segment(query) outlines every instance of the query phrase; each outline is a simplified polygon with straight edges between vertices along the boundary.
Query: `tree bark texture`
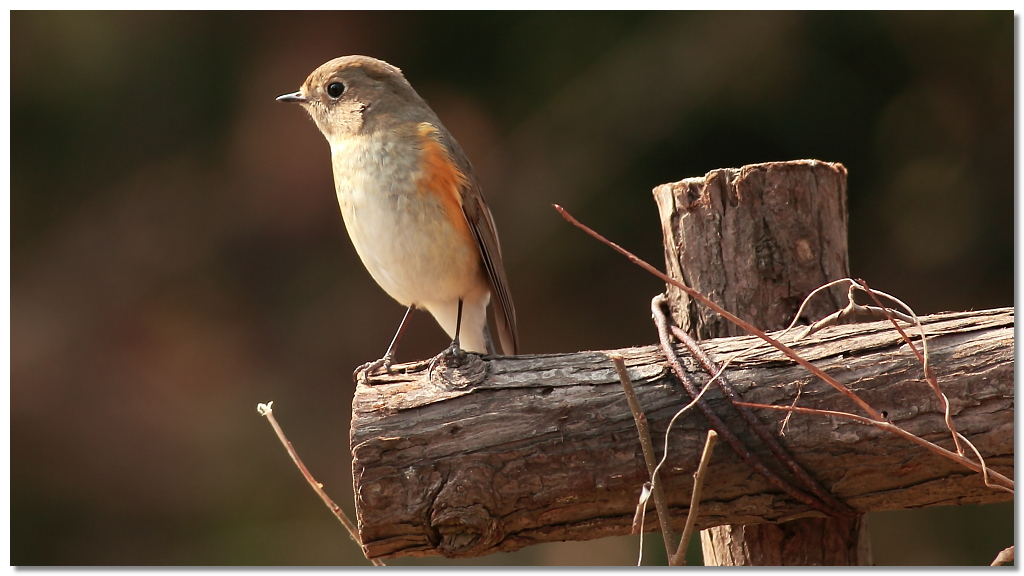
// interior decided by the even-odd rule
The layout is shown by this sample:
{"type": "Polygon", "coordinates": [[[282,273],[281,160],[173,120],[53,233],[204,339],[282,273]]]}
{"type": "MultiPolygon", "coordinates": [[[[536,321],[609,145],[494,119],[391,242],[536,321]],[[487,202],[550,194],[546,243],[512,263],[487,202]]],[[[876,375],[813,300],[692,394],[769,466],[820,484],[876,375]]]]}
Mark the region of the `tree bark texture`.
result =
{"type": "MultiPolygon", "coordinates": [[[[706,176],[658,186],[653,190],[663,228],[667,274],[691,287],[729,311],[765,330],[783,329],[792,320],[805,296],[820,285],[849,275],[847,245],[846,170],[841,164],[807,160],[749,165],[739,169],[722,169],[710,172],[706,176]]],[[[742,330],[696,302],[673,285],[666,292],[675,322],[698,340],[743,334],[742,330]]],[[[843,307],[846,290],[839,287],[813,300],[802,318],[809,323],[843,307]]]]}
{"type": "MultiPolygon", "coordinates": [[[[363,549],[368,557],[426,556],[472,557],[551,541],[582,540],[629,533],[640,490],[648,477],[633,419],[608,351],[484,358],[472,354],[460,369],[436,368],[430,380],[422,365],[416,372],[376,376],[356,386],[351,433],[355,500],[363,549]]],[[[980,475],[890,433],[836,417],[793,415],[780,439],[797,460],[839,498],[858,511],[1004,501],[1013,496],[984,487],[980,475]]],[[[1013,309],[935,315],[924,318],[933,367],[948,398],[957,428],[973,441],[993,469],[1013,475],[1013,309]]],[[[790,334],[782,340],[856,392],[895,423],[949,449],[952,444],[936,399],[923,379],[920,365],[889,323],[877,322],[827,328],[796,343],[790,334]]],[[[715,450],[705,481],[697,528],[728,524],[754,524],[821,515],[777,491],[728,448],[715,450]]],[[[731,364],[725,375],[748,402],[855,411],[852,402],[773,349],[763,346],[731,364]]],[[[668,422],[689,400],[656,346],[621,349],[660,456],[668,422]]],[[[672,427],[667,461],[661,472],[675,530],[683,528],[693,479],[709,424],[695,409],[681,416],[672,427]]],[[[705,395],[715,410],[767,463],[773,460],[716,387],[705,395]]],[[[700,344],[718,363],[760,341],[749,336],[708,340],[700,344]]],[[[708,380],[695,361],[681,352],[681,362],[700,386],[708,380]]],[[[779,431],[783,413],[759,410],[760,419],[779,431]]],[[[652,509],[645,529],[659,529],[652,509]]]]}
{"type": "MultiPolygon", "coordinates": [[[[655,187],[654,194],[662,222],[667,270],[670,276],[685,283],[729,311],[765,331],[786,328],[809,293],[827,282],[849,276],[847,244],[846,171],[843,165],[807,160],[766,163],[713,171],[704,176],[655,187]]],[[[722,561],[730,565],[776,565],[780,562],[806,561],[813,565],[870,565],[870,548],[858,544],[867,541],[866,522],[837,519],[808,519],[793,521],[807,526],[766,525],[749,528],[725,525],[707,529],[715,534],[701,534],[706,563],[722,561]]],[[[740,329],[670,284],[666,292],[675,322],[699,339],[741,334],[740,329]]],[[[818,295],[804,310],[804,323],[809,323],[843,306],[845,286],[818,295]]]]}
{"type": "Polygon", "coordinates": [[[720,566],[754,565],[761,566],[838,566],[857,565],[864,556],[869,556],[868,531],[859,527],[867,521],[867,517],[863,515],[855,518],[805,518],[792,522],[743,525],[724,525],[701,531],[702,548],[705,554],[705,564],[720,566]],[[856,537],[852,542],[845,538],[856,537]]]}

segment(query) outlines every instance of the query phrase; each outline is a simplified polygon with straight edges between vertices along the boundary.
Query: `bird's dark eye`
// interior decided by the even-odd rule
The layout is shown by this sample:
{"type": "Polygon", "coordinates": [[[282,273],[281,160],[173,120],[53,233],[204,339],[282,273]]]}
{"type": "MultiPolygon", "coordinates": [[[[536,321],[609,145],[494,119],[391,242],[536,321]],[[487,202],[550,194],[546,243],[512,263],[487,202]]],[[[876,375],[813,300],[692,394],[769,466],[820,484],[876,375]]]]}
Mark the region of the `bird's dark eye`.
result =
{"type": "Polygon", "coordinates": [[[329,84],[327,88],[327,92],[331,98],[337,98],[341,96],[345,89],[344,84],[338,82],[334,82],[329,84]]]}

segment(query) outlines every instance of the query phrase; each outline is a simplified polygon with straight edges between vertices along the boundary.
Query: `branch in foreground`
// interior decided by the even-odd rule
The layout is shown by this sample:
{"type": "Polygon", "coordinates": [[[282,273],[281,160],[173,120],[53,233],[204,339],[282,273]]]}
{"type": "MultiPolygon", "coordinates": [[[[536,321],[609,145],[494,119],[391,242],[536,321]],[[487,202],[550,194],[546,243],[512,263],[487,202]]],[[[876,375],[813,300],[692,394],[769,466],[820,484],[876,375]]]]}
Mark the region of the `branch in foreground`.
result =
{"type": "MultiPolygon", "coordinates": [[[[377,376],[356,388],[351,436],[356,504],[364,550],[368,557],[415,555],[477,556],[543,542],[588,539],[629,533],[638,489],[649,476],[636,436],[636,429],[609,352],[471,359],[459,370],[427,381],[423,372],[377,376]]],[[[848,420],[811,415],[793,415],[783,442],[790,453],[834,494],[859,512],[937,505],[1006,501],[1012,496],[985,487],[980,475],[891,433],[848,420]]],[[[1013,476],[1013,309],[932,315],[921,319],[929,338],[930,362],[947,396],[959,431],[972,440],[993,470],[1013,476]]],[[[828,328],[790,346],[907,431],[950,448],[942,407],[930,390],[915,356],[886,321],[828,328]]],[[[778,521],[817,513],[777,492],[731,453],[719,450],[707,471],[717,481],[704,487],[698,527],[778,521]]],[[[725,373],[746,402],[789,405],[802,387],[800,406],[848,412],[857,409],[850,399],[811,375],[777,351],[763,348],[732,364],[725,373]]],[[[693,412],[679,419],[673,428],[669,458],[660,473],[675,529],[681,531],[708,423],[693,412]]],[[[680,385],[669,376],[657,347],[621,350],[655,438],[663,434],[669,419],[684,403],[680,385]]],[[[717,389],[706,393],[716,412],[753,447],[762,446],[717,389]]],[[[742,336],[701,342],[711,358],[719,362],[757,340],[742,336]]],[[[683,355],[684,368],[701,384],[708,379],[695,361],[683,355]]],[[[782,419],[778,413],[762,412],[761,419],[782,419]]],[[[646,529],[657,529],[653,517],[646,529]]]]}
{"type": "Polygon", "coordinates": [[[1014,545],[1007,548],[999,552],[999,553],[990,565],[995,566],[1001,565],[1006,563],[1014,561],[1014,545]]]}
{"type": "Polygon", "coordinates": [[[612,354],[610,358],[614,364],[636,424],[638,436],[650,477],[651,488],[655,502],[667,555],[671,553],[673,545],[673,535],[671,529],[668,509],[661,484],[657,482],[656,465],[657,459],[649,432],[646,417],[638,401],[627,369],[621,356],[612,354]]]}
{"type": "Polygon", "coordinates": [[[680,543],[677,550],[669,559],[669,566],[678,566],[685,565],[685,558],[689,543],[698,515],[701,493],[706,472],[713,448],[717,441],[717,433],[713,430],[709,430],[698,469],[694,475],[694,487],[692,492],[688,514],[680,543]]]}
{"type": "MultiPolygon", "coordinates": [[[[266,403],[259,403],[257,409],[259,414],[267,418],[280,441],[305,479],[325,504],[346,529],[354,541],[358,544],[359,540],[358,532],[355,525],[340,507],[327,495],[322,486],[310,473],[300,458],[273,415],[273,401],[266,403]]],[[[378,559],[371,559],[372,565],[381,566],[386,565],[378,559]]]]}

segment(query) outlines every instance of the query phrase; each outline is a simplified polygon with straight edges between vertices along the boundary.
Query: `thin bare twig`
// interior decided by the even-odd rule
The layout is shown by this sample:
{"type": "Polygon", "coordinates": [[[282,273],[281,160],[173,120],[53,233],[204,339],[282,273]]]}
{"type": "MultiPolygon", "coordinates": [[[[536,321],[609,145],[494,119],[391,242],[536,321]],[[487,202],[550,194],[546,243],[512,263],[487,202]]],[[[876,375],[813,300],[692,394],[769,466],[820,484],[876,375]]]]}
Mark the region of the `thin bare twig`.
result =
{"type": "Polygon", "coordinates": [[[729,312],[705,296],[683,283],[669,277],[653,266],[578,221],[559,205],[553,204],[554,208],[569,222],[626,257],[632,262],[666,282],[678,288],[707,306],[734,324],[770,344],[798,364],[804,367],[850,399],[874,419],[880,420],[884,417],[849,389],[802,357],[793,350],[746,321],[729,312]]]}
{"type": "MultiPolygon", "coordinates": [[[[784,418],[780,426],[779,431],[779,436],[785,436],[785,431],[793,413],[789,412],[784,418]]],[[[796,406],[802,395],[804,385],[798,381],[796,384],[797,388],[797,392],[791,404],[792,406],[796,406]]]]}
{"type": "Polygon", "coordinates": [[[698,516],[698,512],[702,487],[710,457],[718,437],[717,433],[713,430],[709,430],[705,445],[698,468],[694,475],[694,484],[687,518],[679,545],[676,551],[669,560],[669,566],[678,566],[685,565],[685,558],[696,520],[698,516]]]}
{"type": "Polygon", "coordinates": [[[999,553],[990,565],[991,566],[996,566],[1010,562],[1014,562],[1014,545],[1007,548],[999,552],[999,553]]]}
{"type": "Polygon", "coordinates": [[[790,406],[777,406],[746,402],[742,402],[743,405],[754,408],[782,411],[789,411],[804,414],[834,416],[852,420],[877,427],[883,430],[892,432],[910,441],[979,473],[983,474],[983,477],[990,476],[999,481],[1001,485],[986,483],[991,487],[1013,493],[1014,481],[995,471],[987,468],[984,462],[978,464],[964,457],[921,438],[887,421],[875,420],[851,413],[829,410],[818,409],[790,406]]]}
{"type": "MultiPolygon", "coordinates": [[[[273,401],[266,403],[259,403],[257,407],[259,414],[266,417],[272,426],[279,440],[283,444],[293,461],[309,484],[331,511],[347,530],[352,538],[357,544],[361,544],[356,525],[349,519],[345,513],[324,491],[322,485],[313,477],[299,457],[273,415],[272,407],[273,401]]],[[[384,562],[378,559],[369,559],[375,566],[385,566],[384,562]]]]}
{"type": "Polygon", "coordinates": [[[629,405],[635,421],[645,460],[651,480],[653,496],[666,549],[666,555],[670,555],[673,547],[673,535],[670,523],[671,519],[665,495],[656,475],[656,456],[650,435],[646,416],[642,410],[638,400],[622,356],[618,354],[609,355],[617,371],[629,405]]]}
{"type": "MultiPolygon", "coordinates": [[[[677,411],[670,420],[666,428],[663,455],[656,467],[653,475],[657,476],[659,470],[666,463],[669,450],[669,440],[671,430],[677,419],[694,407],[702,399],[704,394],[711,388],[715,381],[720,375],[720,373],[714,375],[704,386],[694,398],[685,406],[677,411]]],[[[634,521],[634,533],[638,522],[643,526],[643,515],[646,508],[645,503],[648,496],[642,493],[634,521]]],[[[638,562],[639,567],[642,558],[643,533],[641,529],[640,534],[640,552],[638,562]]],[[[650,491],[646,483],[644,491],[650,491]]]]}

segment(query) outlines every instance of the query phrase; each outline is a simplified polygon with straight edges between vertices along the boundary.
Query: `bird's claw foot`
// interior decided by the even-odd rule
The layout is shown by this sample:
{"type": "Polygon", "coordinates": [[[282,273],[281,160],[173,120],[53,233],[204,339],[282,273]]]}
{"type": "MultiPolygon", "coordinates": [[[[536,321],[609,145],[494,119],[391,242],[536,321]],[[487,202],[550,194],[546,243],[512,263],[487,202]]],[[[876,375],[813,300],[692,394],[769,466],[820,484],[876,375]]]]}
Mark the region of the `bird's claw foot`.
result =
{"type": "Polygon", "coordinates": [[[393,361],[391,355],[387,354],[385,356],[377,360],[365,363],[356,368],[353,374],[357,381],[365,381],[368,376],[374,373],[381,373],[389,375],[393,373],[391,369],[393,361]]]}

